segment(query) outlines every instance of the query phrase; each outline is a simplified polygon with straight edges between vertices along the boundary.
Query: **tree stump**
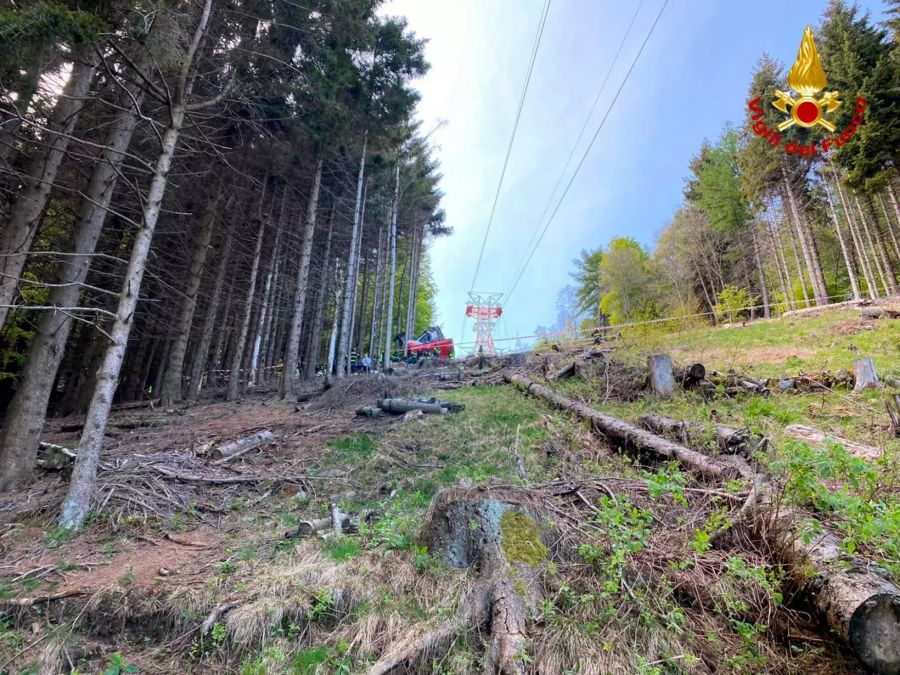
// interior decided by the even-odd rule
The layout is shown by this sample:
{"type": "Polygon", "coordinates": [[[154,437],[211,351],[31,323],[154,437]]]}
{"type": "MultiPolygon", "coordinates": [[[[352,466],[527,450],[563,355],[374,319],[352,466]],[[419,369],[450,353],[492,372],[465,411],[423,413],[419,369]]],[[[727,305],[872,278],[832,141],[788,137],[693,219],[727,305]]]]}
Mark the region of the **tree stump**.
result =
{"type": "Polygon", "coordinates": [[[670,357],[666,354],[648,356],[648,367],[650,371],[651,387],[655,396],[662,398],[667,398],[671,396],[674,390],[675,383],[674,379],[672,361],[670,357]]]}
{"type": "Polygon", "coordinates": [[[856,392],[862,391],[868,388],[874,388],[879,386],[879,381],[874,362],[871,358],[854,359],[853,366],[855,377],[855,383],[853,391],[856,392]]]}

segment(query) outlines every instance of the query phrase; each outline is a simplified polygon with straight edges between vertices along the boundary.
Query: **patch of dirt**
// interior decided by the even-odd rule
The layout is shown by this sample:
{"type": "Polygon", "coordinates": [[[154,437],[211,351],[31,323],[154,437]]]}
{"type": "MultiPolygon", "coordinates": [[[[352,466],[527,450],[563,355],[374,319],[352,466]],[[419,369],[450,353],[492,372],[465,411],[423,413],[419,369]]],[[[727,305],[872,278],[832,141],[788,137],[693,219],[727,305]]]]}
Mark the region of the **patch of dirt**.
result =
{"type": "Polygon", "coordinates": [[[844,336],[857,334],[866,331],[876,330],[879,328],[873,320],[865,317],[859,317],[836,324],[833,328],[834,334],[844,336]]]}

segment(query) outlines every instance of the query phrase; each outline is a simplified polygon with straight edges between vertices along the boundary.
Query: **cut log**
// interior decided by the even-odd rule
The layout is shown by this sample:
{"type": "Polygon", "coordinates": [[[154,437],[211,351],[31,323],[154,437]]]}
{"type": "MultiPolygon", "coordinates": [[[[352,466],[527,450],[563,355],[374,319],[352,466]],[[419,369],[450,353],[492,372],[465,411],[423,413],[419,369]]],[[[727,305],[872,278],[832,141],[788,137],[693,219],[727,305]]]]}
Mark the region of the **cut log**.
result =
{"type": "Polygon", "coordinates": [[[858,392],[868,388],[874,388],[879,386],[879,381],[874,362],[871,358],[854,359],[853,368],[855,377],[854,392],[858,392]]]}
{"type": "Polygon", "coordinates": [[[655,433],[672,437],[686,444],[691,444],[707,435],[711,435],[719,451],[726,454],[737,454],[748,455],[755,450],[764,448],[768,443],[767,439],[754,436],[749,429],[736,429],[724,425],[713,423],[707,425],[677,420],[661,416],[650,415],[640,418],[640,425],[655,433]]]}
{"type": "Polygon", "coordinates": [[[333,521],[332,517],[302,521],[298,524],[297,535],[302,536],[309,536],[319,531],[325,530],[333,527],[333,521]]]}
{"type": "Polygon", "coordinates": [[[399,413],[404,413],[413,410],[419,410],[424,413],[435,414],[440,414],[446,412],[446,409],[441,406],[440,403],[426,403],[404,399],[388,398],[379,401],[379,408],[385,411],[399,413]]]}
{"type": "Polygon", "coordinates": [[[648,356],[648,366],[650,373],[651,388],[655,396],[662,398],[667,398],[671,396],[674,390],[675,383],[674,379],[672,361],[670,357],[666,354],[648,356]]]}
{"type": "MultiPolygon", "coordinates": [[[[747,467],[742,476],[752,483],[760,497],[748,502],[753,523],[771,542],[798,585],[810,593],[813,603],[832,631],[849,643],[861,660],[876,673],[896,675],[900,668],[900,588],[873,571],[871,566],[856,558],[842,554],[839,538],[825,532],[807,544],[799,527],[804,515],[793,509],[779,508],[781,492],[747,467]]],[[[727,458],[709,458],[667,441],[556,393],[550,388],[534,383],[520,375],[513,375],[507,380],[522,390],[544,399],[591,422],[594,428],[613,438],[629,442],[667,458],[677,459],[685,468],[715,477],[726,476],[727,458]],[[640,430],[643,436],[633,433],[640,430]]]]}
{"type": "Polygon", "coordinates": [[[737,476],[750,476],[752,471],[745,461],[736,457],[712,458],[656,435],[620,419],[600,412],[587,405],[558,394],[550,388],[533,382],[522,375],[515,374],[508,377],[507,381],[526,392],[549,401],[558,408],[572,412],[591,422],[594,429],[616,445],[654,453],[660,457],[679,461],[689,470],[709,478],[724,479],[737,476]]]}
{"type": "Polygon", "coordinates": [[[824,447],[830,444],[840,444],[851,455],[860,459],[875,460],[883,454],[881,449],[851,441],[835,435],[829,434],[806,425],[794,424],[784,428],[785,436],[793,440],[803,442],[816,447],[824,447]]]}
{"type": "Polygon", "coordinates": [[[575,375],[576,373],[576,365],[577,361],[572,361],[562,368],[556,371],[549,379],[555,380],[562,379],[566,379],[575,375]]]}
{"type": "Polygon", "coordinates": [[[220,459],[213,463],[220,464],[230,461],[256,448],[273,443],[275,440],[274,434],[268,430],[263,430],[247,437],[224,443],[216,447],[215,453],[220,459]]]}
{"type": "Polygon", "coordinates": [[[676,368],[674,371],[675,378],[684,388],[692,388],[705,379],[706,375],[706,367],[701,363],[695,363],[691,365],[683,368],[676,368]]]}

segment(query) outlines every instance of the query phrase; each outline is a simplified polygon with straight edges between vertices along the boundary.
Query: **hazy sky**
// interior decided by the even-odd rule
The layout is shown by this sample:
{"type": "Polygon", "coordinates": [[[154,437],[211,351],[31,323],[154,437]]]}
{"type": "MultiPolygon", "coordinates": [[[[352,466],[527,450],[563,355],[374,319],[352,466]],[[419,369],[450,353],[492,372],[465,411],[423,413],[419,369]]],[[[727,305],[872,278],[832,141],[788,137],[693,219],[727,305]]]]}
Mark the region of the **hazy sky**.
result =
{"type": "MultiPolygon", "coordinates": [[[[727,121],[742,122],[748,84],[756,61],[765,52],[790,65],[795,58],[805,25],[818,23],[827,0],[737,2],[729,0],[671,0],[516,291],[504,303],[504,315],[494,335],[499,338],[531,334],[537,324],[554,324],[556,295],[571,279],[572,261],[582,249],[603,245],[613,236],[628,235],[649,246],[679,204],[687,164],[705,138],[716,139],[727,121]]],[[[388,0],[384,13],[406,16],[414,33],[429,40],[426,51],[432,70],[416,84],[422,95],[419,111],[425,133],[443,119],[448,123],[430,137],[442,170],[443,206],[455,234],[431,244],[432,271],[438,288],[438,322],[457,342],[473,340],[471,320],[461,337],[465,304],[500,175],[544,0],[388,0]]],[[[505,293],[524,259],[527,246],[639,1],[553,0],[475,290],[505,293]]],[[[571,166],[581,157],[664,1],[645,0],[571,166]]],[[[860,3],[880,18],[883,5],[877,0],[860,3]]]]}

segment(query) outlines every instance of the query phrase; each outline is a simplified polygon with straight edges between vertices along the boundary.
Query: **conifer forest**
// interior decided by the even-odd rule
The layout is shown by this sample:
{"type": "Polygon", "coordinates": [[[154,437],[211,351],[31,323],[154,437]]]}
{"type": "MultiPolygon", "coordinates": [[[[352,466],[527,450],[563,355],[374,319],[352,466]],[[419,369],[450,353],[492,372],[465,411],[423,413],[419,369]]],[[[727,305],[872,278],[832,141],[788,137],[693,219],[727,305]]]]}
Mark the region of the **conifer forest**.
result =
{"type": "Polygon", "coordinates": [[[164,673],[533,675],[900,674],[900,0],[812,0],[802,3],[527,0],[0,0],[0,675],[164,673]]]}

